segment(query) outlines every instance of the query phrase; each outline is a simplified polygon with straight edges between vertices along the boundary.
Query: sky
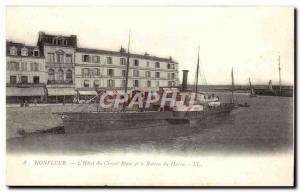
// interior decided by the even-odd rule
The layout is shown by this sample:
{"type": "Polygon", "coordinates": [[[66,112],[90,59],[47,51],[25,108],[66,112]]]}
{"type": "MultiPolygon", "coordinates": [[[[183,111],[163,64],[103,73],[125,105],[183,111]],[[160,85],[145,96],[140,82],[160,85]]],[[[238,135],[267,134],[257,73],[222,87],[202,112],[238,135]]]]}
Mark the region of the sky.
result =
{"type": "Polygon", "coordinates": [[[90,6],[72,7],[40,7],[32,6],[30,7],[6,7],[6,39],[32,45],[36,44],[39,30],[50,34],[77,35],[79,47],[105,49],[118,51],[121,46],[127,47],[129,30],[131,34],[131,52],[143,54],[147,52],[151,55],[166,57],[170,56],[179,63],[180,81],[182,76],[181,70],[189,69],[189,84],[194,82],[197,60],[197,50],[199,44],[200,50],[200,69],[201,75],[199,84],[231,84],[230,72],[233,67],[235,84],[247,84],[250,77],[253,84],[267,84],[270,79],[274,84],[278,84],[278,58],[280,54],[282,83],[292,85],[294,80],[294,13],[292,7],[181,7],[120,7],[94,7],[90,6]]]}

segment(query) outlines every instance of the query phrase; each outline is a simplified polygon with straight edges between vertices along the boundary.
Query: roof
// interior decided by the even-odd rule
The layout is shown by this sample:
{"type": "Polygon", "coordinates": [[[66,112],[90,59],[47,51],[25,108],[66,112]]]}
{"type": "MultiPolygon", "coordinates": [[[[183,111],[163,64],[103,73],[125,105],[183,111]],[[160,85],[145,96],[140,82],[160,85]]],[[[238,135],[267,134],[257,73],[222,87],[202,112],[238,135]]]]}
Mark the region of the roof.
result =
{"type": "Polygon", "coordinates": [[[77,36],[75,35],[66,36],[64,35],[58,35],[46,34],[46,33],[41,31],[40,33],[39,31],[38,45],[43,46],[44,44],[58,46],[56,45],[60,46],[73,47],[77,47],[77,36]],[[66,40],[65,44],[61,41],[55,41],[58,40],[66,40]]]}
{"type": "Polygon", "coordinates": [[[77,93],[74,88],[47,88],[48,92],[48,95],[51,96],[61,96],[72,95],[76,95],[77,93]]]}
{"type": "MultiPolygon", "coordinates": [[[[105,54],[109,55],[122,56],[126,57],[127,56],[127,52],[121,51],[115,51],[105,50],[97,49],[81,48],[77,48],[76,51],[79,52],[85,53],[100,54],[105,54]]],[[[130,53],[130,57],[143,59],[159,61],[164,62],[178,63],[175,61],[171,59],[173,58],[165,58],[154,56],[152,56],[148,54],[141,55],[143,54],[138,54],[130,53]]]]}
{"type": "Polygon", "coordinates": [[[14,55],[10,55],[10,48],[13,47],[17,48],[17,55],[15,56],[21,56],[21,49],[23,48],[27,48],[28,50],[28,56],[22,56],[25,57],[34,57],[39,58],[43,57],[43,55],[42,50],[41,52],[38,46],[25,45],[24,43],[20,43],[11,41],[6,41],[6,55],[11,56],[12,56],[14,55]],[[33,50],[35,49],[39,50],[39,56],[33,56],[33,50]]]}
{"type": "Polygon", "coordinates": [[[27,88],[11,87],[7,87],[6,90],[6,96],[43,96],[45,95],[44,88],[42,87],[33,87],[27,88]]]}

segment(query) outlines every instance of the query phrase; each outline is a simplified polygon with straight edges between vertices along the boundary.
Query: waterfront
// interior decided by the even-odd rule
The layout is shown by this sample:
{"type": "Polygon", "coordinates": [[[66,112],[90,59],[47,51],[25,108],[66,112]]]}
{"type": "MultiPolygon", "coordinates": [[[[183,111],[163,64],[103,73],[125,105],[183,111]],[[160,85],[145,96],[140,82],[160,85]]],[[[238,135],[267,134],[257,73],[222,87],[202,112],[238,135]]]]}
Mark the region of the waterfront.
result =
{"type": "MultiPolygon", "coordinates": [[[[168,153],[222,153],[226,154],[233,153],[269,153],[291,150],[293,145],[293,98],[281,97],[260,96],[251,98],[245,94],[236,94],[236,101],[239,103],[248,103],[251,107],[239,108],[226,115],[204,121],[194,128],[168,127],[154,127],[137,130],[119,131],[115,131],[111,133],[84,134],[72,135],[63,134],[35,135],[16,138],[7,139],[7,152],[14,152],[37,153],[60,153],[81,154],[119,152],[168,153]]],[[[228,101],[230,94],[224,93],[220,93],[219,95],[223,101],[228,101]]],[[[8,119],[11,114],[7,113],[8,119]]]]}

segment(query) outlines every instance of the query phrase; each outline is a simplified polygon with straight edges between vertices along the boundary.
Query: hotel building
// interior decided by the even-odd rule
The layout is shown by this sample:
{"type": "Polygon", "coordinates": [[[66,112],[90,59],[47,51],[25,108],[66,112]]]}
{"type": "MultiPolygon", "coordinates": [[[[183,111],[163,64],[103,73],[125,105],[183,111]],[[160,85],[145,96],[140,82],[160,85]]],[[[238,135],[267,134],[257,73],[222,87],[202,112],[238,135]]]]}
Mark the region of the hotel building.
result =
{"type": "MultiPolygon", "coordinates": [[[[122,90],[125,86],[125,79],[128,53],[122,46],[119,51],[113,51],[97,49],[82,48],[77,46],[77,36],[73,35],[67,36],[46,34],[40,31],[37,46],[27,47],[30,53],[30,57],[26,57],[29,63],[39,63],[39,71],[32,70],[28,75],[28,82],[31,83],[37,82],[45,87],[45,102],[73,102],[75,96],[77,97],[81,95],[92,96],[97,94],[96,90],[108,90],[112,89],[117,90],[122,90]],[[37,50],[39,54],[35,54],[37,50]]],[[[177,86],[179,82],[178,71],[178,63],[171,58],[164,58],[153,56],[147,53],[143,54],[138,54],[130,53],[128,77],[128,88],[141,89],[155,89],[159,87],[166,87],[177,86]]],[[[19,55],[14,56],[7,52],[7,85],[15,83],[21,85],[25,80],[25,76],[22,82],[22,76],[14,75],[20,80],[16,80],[13,74],[17,73],[11,67],[13,62],[12,58],[17,59],[16,63],[22,63],[25,57],[21,55],[21,49],[26,45],[7,43],[7,50],[9,51],[15,46],[19,55]]]]}

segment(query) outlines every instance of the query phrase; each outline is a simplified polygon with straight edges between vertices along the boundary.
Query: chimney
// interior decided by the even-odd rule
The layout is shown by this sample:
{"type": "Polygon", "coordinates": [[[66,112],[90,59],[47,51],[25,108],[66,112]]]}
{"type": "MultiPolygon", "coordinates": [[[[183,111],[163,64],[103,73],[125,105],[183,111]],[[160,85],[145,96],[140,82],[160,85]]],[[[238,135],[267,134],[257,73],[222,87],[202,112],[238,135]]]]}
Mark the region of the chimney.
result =
{"type": "Polygon", "coordinates": [[[183,70],[183,74],[182,87],[182,91],[186,91],[187,90],[187,86],[188,72],[190,71],[186,70],[183,70]]]}
{"type": "Polygon", "coordinates": [[[126,53],[126,51],[121,45],[120,52],[121,53],[126,53]]]}
{"type": "Polygon", "coordinates": [[[273,89],[272,84],[272,80],[269,80],[269,82],[268,89],[271,90],[273,89]]]}

